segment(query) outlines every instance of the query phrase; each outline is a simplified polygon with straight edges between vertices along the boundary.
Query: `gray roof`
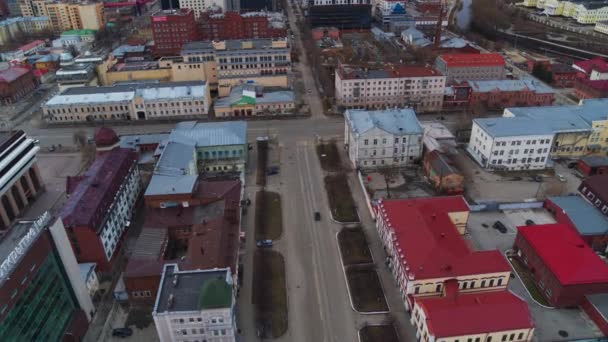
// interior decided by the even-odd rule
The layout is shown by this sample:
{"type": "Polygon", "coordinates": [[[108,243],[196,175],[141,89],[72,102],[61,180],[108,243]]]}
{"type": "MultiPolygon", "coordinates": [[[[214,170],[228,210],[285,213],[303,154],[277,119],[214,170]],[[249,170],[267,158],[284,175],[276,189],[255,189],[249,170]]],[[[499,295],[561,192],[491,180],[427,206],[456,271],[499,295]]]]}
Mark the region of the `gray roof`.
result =
{"type": "Polygon", "coordinates": [[[168,236],[168,232],[166,228],[154,228],[148,227],[143,229],[136,242],[132,252],[129,258],[132,259],[158,260],[164,244],[166,243],[168,236]]]}
{"type": "Polygon", "coordinates": [[[601,98],[597,99],[589,99],[583,100],[577,105],[548,106],[536,107],[520,107],[508,108],[507,110],[515,116],[521,116],[551,118],[560,115],[564,117],[568,116],[573,117],[577,116],[586,121],[588,125],[591,125],[593,121],[604,120],[608,119],[608,98],[601,98]]]}
{"type": "Polygon", "coordinates": [[[499,80],[477,81],[467,81],[475,92],[483,92],[481,93],[490,92],[495,90],[502,91],[521,91],[527,89],[534,91],[537,93],[553,93],[555,92],[551,87],[547,86],[541,82],[534,80],[529,80],[499,80]]]}
{"type": "Polygon", "coordinates": [[[608,293],[598,293],[600,294],[596,294],[586,295],[586,297],[593,307],[601,314],[602,318],[606,321],[608,321],[608,293]]]}
{"type": "Polygon", "coordinates": [[[135,148],[139,145],[158,144],[165,140],[169,137],[169,133],[161,133],[157,134],[148,134],[126,135],[120,135],[120,147],[125,148],[135,148]]]}
{"type": "Polygon", "coordinates": [[[585,156],[579,159],[584,162],[586,164],[592,167],[604,166],[608,166],[608,156],[585,156]]]}
{"type": "Polygon", "coordinates": [[[199,304],[199,300],[202,287],[208,281],[216,279],[223,279],[231,285],[230,271],[228,268],[208,270],[179,271],[177,264],[167,264],[164,268],[153,313],[189,311],[200,311],[199,304]],[[174,280],[178,281],[174,285],[174,280]]]}
{"type": "Polygon", "coordinates": [[[197,175],[190,175],[174,176],[154,174],[145,192],[145,196],[173,194],[181,194],[192,193],[198,177],[197,175]]]}
{"type": "Polygon", "coordinates": [[[602,235],[608,232],[608,219],[596,208],[579,196],[563,196],[561,197],[550,197],[549,200],[559,206],[570,219],[575,226],[580,235],[602,235]]]}
{"type": "Polygon", "coordinates": [[[487,118],[475,119],[472,120],[488,134],[496,138],[501,137],[518,136],[553,135],[553,130],[547,125],[539,125],[537,120],[529,118],[506,118],[503,117],[499,118],[487,118]]]}
{"type": "Polygon", "coordinates": [[[169,141],[165,146],[162,154],[156,165],[155,173],[166,175],[181,175],[188,174],[188,166],[192,163],[195,158],[195,146],[191,144],[184,144],[179,142],[169,141]]]}
{"type": "Polygon", "coordinates": [[[368,111],[369,110],[354,110],[350,109],[345,112],[345,117],[350,124],[351,130],[356,133],[361,134],[366,132],[376,127],[389,133],[396,135],[423,134],[423,130],[416,116],[414,110],[408,108],[404,109],[395,109],[368,111]]]}
{"type": "Polygon", "coordinates": [[[181,122],[177,124],[175,129],[171,133],[169,139],[171,141],[179,142],[187,144],[193,144],[197,147],[221,146],[232,145],[245,145],[247,140],[246,135],[247,125],[246,121],[216,122],[198,123],[194,121],[187,122],[181,122]]]}

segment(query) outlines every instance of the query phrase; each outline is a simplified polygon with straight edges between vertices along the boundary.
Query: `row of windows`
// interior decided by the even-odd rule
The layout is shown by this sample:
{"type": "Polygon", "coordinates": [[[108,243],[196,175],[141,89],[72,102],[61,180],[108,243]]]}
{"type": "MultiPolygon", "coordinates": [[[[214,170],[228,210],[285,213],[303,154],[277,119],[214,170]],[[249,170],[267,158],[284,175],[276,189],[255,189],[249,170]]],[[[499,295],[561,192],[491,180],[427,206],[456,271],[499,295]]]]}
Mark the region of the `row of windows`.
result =
{"type": "MultiPolygon", "coordinates": [[[[363,164],[364,166],[368,166],[368,164],[372,164],[370,165],[374,166],[378,165],[377,161],[376,160],[372,160],[372,161],[368,163],[368,161],[364,159],[363,164]]],[[[404,162],[406,157],[402,156],[399,158],[393,158],[393,162],[397,163],[400,162],[404,162]]],[[[381,159],[379,165],[386,165],[385,164],[385,160],[383,159],[381,159]]],[[[409,156],[408,160],[411,161],[413,161],[414,157],[413,156],[409,156]]]]}
{"type": "MultiPolygon", "coordinates": [[[[513,146],[519,146],[523,144],[521,143],[525,143],[527,145],[534,145],[538,143],[539,144],[548,144],[550,143],[550,139],[538,139],[540,140],[532,139],[531,139],[523,141],[524,140],[517,140],[511,141],[510,145],[513,146]]],[[[497,141],[495,146],[507,146],[507,142],[505,141],[497,141]]],[[[483,131],[481,135],[483,136],[483,131]]]]}
{"type": "MultiPolygon", "coordinates": [[[[407,137],[403,137],[401,138],[398,137],[394,138],[394,143],[397,144],[400,142],[404,144],[407,142],[407,137]]],[[[372,141],[373,145],[378,145],[379,140],[377,139],[373,139],[372,141]]],[[[387,144],[388,140],[387,138],[383,138],[382,140],[382,144],[387,144]]],[[[369,139],[364,139],[364,145],[369,145],[369,139]]],[[[418,140],[419,142],[421,139],[421,137],[419,137],[418,140]]]]}
{"type": "Polygon", "coordinates": [[[444,83],[444,78],[432,78],[428,79],[426,78],[424,79],[398,79],[386,81],[373,81],[361,82],[361,83],[357,81],[345,82],[346,85],[350,87],[354,86],[365,85],[393,85],[402,84],[408,85],[412,83],[416,83],[420,82],[427,83],[444,83]]]}
{"type": "Polygon", "coordinates": [[[142,298],[151,297],[152,295],[151,291],[147,290],[143,291],[133,291],[132,293],[132,297],[137,298],[142,298]]]}
{"type": "MultiPolygon", "coordinates": [[[[520,162],[523,163],[533,163],[531,162],[540,163],[538,162],[544,163],[546,159],[545,157],[536,157],[534,158],[522,158],[520,162]]],[[[492,166],[493,165],[499,165],[503,164],[503,159],[495,159],[491,161],[492,166]]],[[[518,161],[518,159],[506,159],[504,164],[516,164],[518,161]]]]}
{"type": "MultiPolygon", "coordinates": [[[[501,340],[502,341],[513,341],[515,340],[516,334],[514,333],[510,333],[512,334],[503,334],[501,340]]],[[[467,338],[466,342],[482,342],[480,337],[476,337],[478,338],[467,338]]],[[[523,339],[524,337],[524,333],[519,333],[517,336],[517,340],[519,341],[523,339]]],[[[488,336],[485,340],[485,342],[492,342],[492,336],[488,336]]],[[[459,339],[455,339],[454,342],[460,342],[459,339]]],[[[437,342],[445,342],[445,340],[440,340],[437,342]]],[[[465,340],[461,341],[465,342],[465,340]]]]}
{"type": "MultiPolygon", "coordinates": [[[[506,150],[502,150],[498,151],[499,150],[494,150],[493,153],[494,156],[501,156],[505,154],[506,150]]],[[[510,150],[508,151],[508,155],[518,155],[520,150],[514,149],[516,150],[510,150]]],[[[540,148],[536,150],[536,153],[546,153],[548,152],[548,148],[540,148]]],[[[522,154],[530,154],[535,152],[535,150],[533,149],[524,149],[522,154]]]]}
{"type": "Polygon", "coordinates": [[[117,106],[112,106],[84,107],[80,107],[80,111],[77,106],[72,113],[72,107],[53,109],[48,109],[48,114],[60,114],[79,113],[84,113],[108,111],[124,111],[128,110],[128,106],[124,105],[115,105],[117,106]]]}

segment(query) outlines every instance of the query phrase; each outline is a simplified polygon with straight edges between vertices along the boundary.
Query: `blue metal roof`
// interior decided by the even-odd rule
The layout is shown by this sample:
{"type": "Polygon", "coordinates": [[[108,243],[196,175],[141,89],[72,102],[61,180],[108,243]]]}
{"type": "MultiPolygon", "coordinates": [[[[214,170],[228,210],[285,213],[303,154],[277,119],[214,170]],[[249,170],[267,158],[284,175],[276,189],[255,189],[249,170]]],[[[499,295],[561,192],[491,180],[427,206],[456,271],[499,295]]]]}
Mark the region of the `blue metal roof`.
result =
{"type": "Polygon", "coordinates": [[[179,122],[169,135],[169,141],[180,142],[186,144],[193,144],[197,147],[221,146],[232,145],[242,145],[246,143],[246,135],[247,123],[244,121],[220,122],[214,122],[198,123],[194,121],[179,122]]]}
{"type": "Polygon", "coordinates": [[[537,120],[525,117],[521,117],[507,118],[502,117],[498,118],[490,118],[474,119],[473,121],[479,125],[488,135],[495,137],[522,136],[545,135],[553,135],[553,130],[547,125],[543,124],[539,124],[537,120]]]}
{"type": "Polygon", "coordinates": [[[407,108],[405,109],[394,109],[370,111],[366,110],[348,110],[344,113],[346,118],[351,124],[351,129],[355,132],[360,134],[370,130],[376,127],[387,132],[395,135],[422,134],[423,130],[416,116],[414,110],[407,108]]]}
{"type": "Polygon", "coordinates": [[[515,116],[525,116],[541,118],[550,120],[552,118],[556,116],[567,117],[578,117],[585,121],[589,126],[589,129],[593,121],[606,120],[608,119],[608,98],[601,98],[597,99],[590,99],[582,100],[579,105],[550,106],[534,107],[520,107],[508,108],[507,110],[515,116]]]}
{"type": "Polygon", "coordinates": [[[549,197],[549,200],[562,209],[572,222],[574,224],[580,235],[601,235],[608,232],[608,219],[596,208],[579,196],[564,196],[560,197],[549,197]]]}

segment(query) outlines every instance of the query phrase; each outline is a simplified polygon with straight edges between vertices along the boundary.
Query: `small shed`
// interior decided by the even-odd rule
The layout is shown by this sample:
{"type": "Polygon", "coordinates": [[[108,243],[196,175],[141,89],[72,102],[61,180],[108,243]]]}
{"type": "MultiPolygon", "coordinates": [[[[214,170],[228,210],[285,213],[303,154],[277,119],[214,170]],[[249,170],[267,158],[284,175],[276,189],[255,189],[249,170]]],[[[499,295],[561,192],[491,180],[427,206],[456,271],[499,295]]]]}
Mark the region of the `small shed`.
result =
{"type": "Polygon", "coordinates": [[[582,173],[583,175],[590,176],[598,174],[608,174],[608,156],[585,156],[580,159],[577,163],[576,167],[578,171],[582,173]]]}

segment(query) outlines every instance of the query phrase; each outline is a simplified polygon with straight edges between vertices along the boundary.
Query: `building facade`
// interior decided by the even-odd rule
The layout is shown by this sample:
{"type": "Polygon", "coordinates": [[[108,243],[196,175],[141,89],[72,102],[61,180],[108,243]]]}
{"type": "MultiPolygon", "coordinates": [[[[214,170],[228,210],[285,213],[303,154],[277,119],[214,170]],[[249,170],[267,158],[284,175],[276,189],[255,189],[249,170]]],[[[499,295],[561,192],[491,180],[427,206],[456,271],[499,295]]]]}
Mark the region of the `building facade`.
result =
{"type": "Polygon", "coordinates": [[[0,71],[0,100],[4,104],[10,104],[18,101],[25,96],[31,93],[37,86],[37,82],[33,73],[33,71],[25,67],[9,67],[11,68],[0,71]]]}
{"type": "Polygon", "coordinates": [[[372,4],[371,0],[356,0],[352,1],[342,0],[308,0],[308,15],[312,27],[322,27],[331,26],[339,28],[340,30],[351,29],[370,29],[372,20],[371,13],[372,4]]]}
{"type": "Polygon", "coordinates": [[[543,10],[543,13],[552,16],[562,16],[574,19],[581,24],[593,24],[602,21],[608,20],[608,5],[604,2],[585,2],[562,0],[524,0],[521,5],[528,7],[535,7],[543,10]]]}
{"type": "Polygon", "coordinates": [[[591,176],[597,174],[608,174],[608,156],[585,156],[578,160],[576,168],[579,172],[585,176],[591,176]]]}
{"type": "Polygon", "coordinates": [[[469,206],[461,196],[449,196],[398,200],[380,200],[375,208],[377,229],[387,254],[386,262],[394,277],[407,310],[412,310],[416,297],[438,297],[451,286],[455,291],[465,293],[506,289],[510,278],[511,268],[499,250],[471,251],[462,236],[466,231],[469,212],[469,206]]]}
{"type": "Polygon", "coordinates": [[[155,56],[174,56],[179,54],[184,44],[198,40],[198,35],[197,28],[193,9],[178,9],[176,10],[163,10],[154,14],[150,17],[154,42],[153,52],[155,56]]]}
{"type": "Polygon", "coordinates": [[[490,53],[485,53],[479,54],[471,53],[465,54],[461,53],[459,54],[444,54],[437,57],[434,66],[441,74],[447,77],[447,82],[449,83],[454,80],[496,80],[505,79],[506,75],[505,66],[505,62],[503,58],[500,54],[490,53]]]}
{"type": "MultiPolygon", "coordinates": [[[[73,179],[72,183],[78,183],[68,193],[69,198],[61,210],[61,215],[77,259],[79,263],[94,262],[100,272],[110,272],[119,254],[124,232],[128,229],[135,205],[142,188],[136,153],[130,149],[115,148],[98,155],[93,163],[83,175],[73,179]]],[[[100,142],[101,135],[112,135],[103,128],[96,135],[96,143],[100,142]]],[[[118,138],[109,138],[118,144],[118,138]]]]}
{"type": "Polygon", "coordinates": [[[24,211],[36,198],[38,194],[44,191],[44,185],[37,164],[37,154],[40,148],[35,140],[27,137],[23,131],[18,131],[12,134],[0,135],[0,232],[5,231],[15,220],[21,216],[24,211]]]}
{"type": "Polygon", "coordinates": [[[0,244],[0,340],[7,341],[40,340],[49,341],[62,341],[69,338],[79,340],[83,338],[95,309],[84,284],[78,276],[78,266],[69,245],[61,220],[54,220],[48,212],[33,221],[19,222],[12,226],[0,244]]]}
{"type": "Polygon", "coordinates": [[[189,341],[194,340],[213,342],[231,342],[236,341],[235,298],[235,285],[229,269],[222,269],[181,271],[177,264],[167,264],[164,268],[158,293],[152,314],[160,341],[165,342],[189,341]]]}
{"type": "Polygon", "coordinates": [[[442,107],[446,78],[433,68],[401,65],[397,66],[388,66],[380,70],[368,70],[364,68],[340,65],[335,72],[335,88],[336,104],[348,108],[389,108],[397,106],[401,107],[405,106],[414,108],[418,112],[439,111],[442,107]]]}
{"type": "Polygon", "coordinates": [[[158,83],[124,84],[105,87],[84,87],[70,88],[55,96],[43,105],[43,112],[48,123],[74,122],[85,122],[111,120],[150,120],[175,117],[205,117],[208,113],[211,101],[209,90],[204,81],[192,81],[190,82],[158,83]]]}
{"type": "Polygon", "coordinates": [[[58,2],[43,0],[20,0],[20,6],[23,17],[41,16],[45,16],[49,17],[53,31],[57,33],[75,29],[87,29],[98,30],[103,28],[104,22],[103,2],[58,2]]]}
{"type": "Polygon", "coordinates": [[[206,11],[201,14],[201,20],[198,20],[200,39],[205,41],[212,40],[254,39],[267,38],[283,38],[287,36],[287,32],[281,20],[284,20],[282,14],[271,12],[257,12],[239,13],[234,11],[230,11],[223,13],[215,13],[211,11],[206,11]]]}
{"type": "Polygon", "coordinates": [[[347,149],[349,158],[355,167],[361,168],[402,167],[411,164],[419,160],[422,154],[422,140],[423,130],[416,117],[416,113],[409,109],[372,111],[360,110],[346,110],[345,115],[345,138],[344,142],[347,149]]]}
{"type": "Polygon", "coordinates": [[[220,11],[225,11],[225,0],[179,0],[179,9],[189,9],[194,13],[195,19],[199,19],[201,17],[201,13],[208,10],[212,9],[220,11]]]}
{"type": "Polygon", "coordinates": [[[579,193],[593,205],[601,211],[604,215],[608,216],[608,187],[606,186],[608,183],[608,174],[599,174],[587,178],[582,181],[578,189],[579,193]]]}
{"type": "Polygon", "coordinates": [[[501,80],[493,81],[467,81],[471,88],[471,96],[469,106],[474,107],[480,105],[489,110],[503,110],[504,108],[518,106],[522,107],[531,106],[551,106],[555,99],[555,94],[554,90],[538,81],[532,80],[501,80]]]}
{"type": "Polygon", "coordinates": [[[293,114],[295,110],[295,95],[293,91],[286,89],[265,91],[263,87],[254,85],[245,85],[233,87],[228,97],[219,98],[215,101],[214,108],[216,117],[230,117],[265,116],[293,114]]]}
{"type": "Polygon", "coordinates": [[[36,33],[42,31],[51,29],[51,23],[49,17],[43,16],[41,17],[20,17],[8,18],[0,22],[0,44],[6,44],[19,38],[21,34],[36,33]]]}

